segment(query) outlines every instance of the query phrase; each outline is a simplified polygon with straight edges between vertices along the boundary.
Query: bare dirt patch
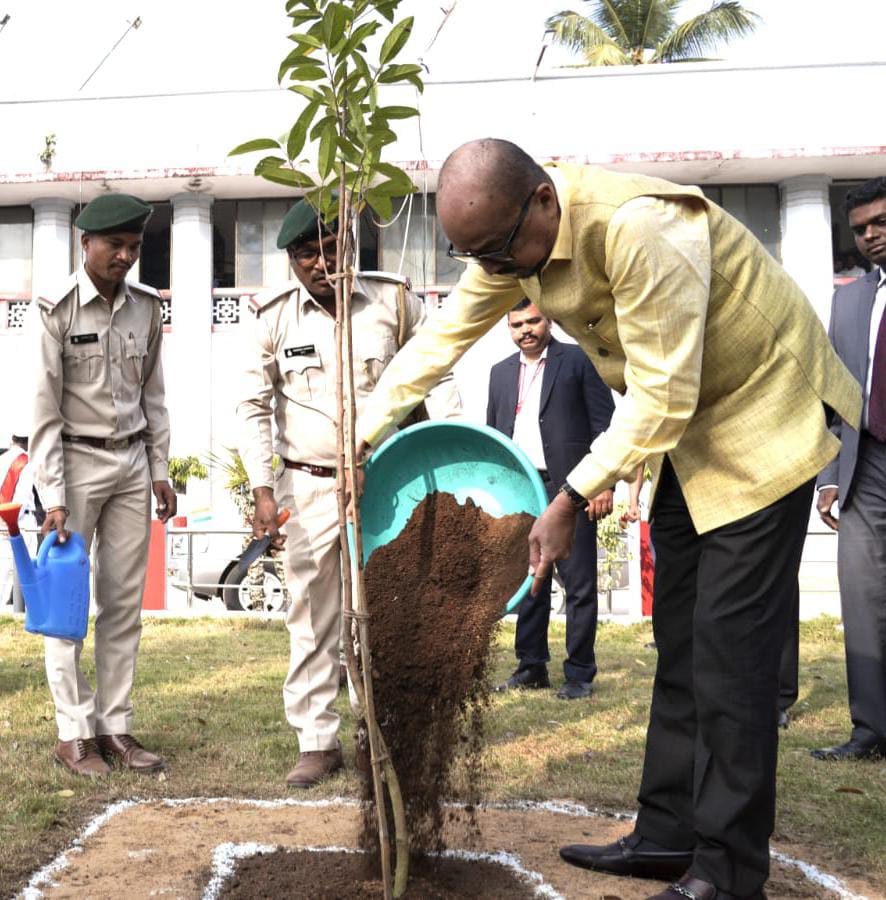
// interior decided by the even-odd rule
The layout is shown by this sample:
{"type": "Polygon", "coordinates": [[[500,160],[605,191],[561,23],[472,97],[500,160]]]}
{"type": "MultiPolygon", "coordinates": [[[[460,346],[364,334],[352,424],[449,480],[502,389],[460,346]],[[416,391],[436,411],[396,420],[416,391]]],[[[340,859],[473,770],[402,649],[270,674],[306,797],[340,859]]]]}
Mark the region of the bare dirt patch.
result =
{"type": "MultiPolygon", "coordinates": [[[[130,900],[162,896],[200,900],[212,876],[213,855],[217,847],[227,842],[259,844],[283,848],[330,847],[357,849],[361,817],[360,806],[350,801],[281,802],[195,800],[141,803],[128,806],[88,833],[67,856],[67,866],[56,865],[50,877],[40,885],[36,876],[31,883],[47,897],[99,900],[124,897],[130,900]]],[[[447,846],[479,852],[507,852],[517,857],[525,870],[538,873],[553,890],[569,900],[642,900],[658,890],[658,882],[617,878],[581,870],[561,862],[557,851],[562,844],[577,842],[606,843],[630,830],[630,822],[601,816],[533,807],[526,809],[479,808],[476,812],[477,832],[460,819],[448,819],[443,833],[447,846]]],[[[798,868],[775,862],[767,890],[770,900],[837,897],[842,895],[810,880],[798,868]]],[[[857,878],[842,881],[843,896],[884,900],[882,889],[857,878]]],[[[799,848],[779,844],[778,849],[795,860],[811,858],[799,848]]],[[[314,896],[293,885],[291,896],[314,896]]]]}

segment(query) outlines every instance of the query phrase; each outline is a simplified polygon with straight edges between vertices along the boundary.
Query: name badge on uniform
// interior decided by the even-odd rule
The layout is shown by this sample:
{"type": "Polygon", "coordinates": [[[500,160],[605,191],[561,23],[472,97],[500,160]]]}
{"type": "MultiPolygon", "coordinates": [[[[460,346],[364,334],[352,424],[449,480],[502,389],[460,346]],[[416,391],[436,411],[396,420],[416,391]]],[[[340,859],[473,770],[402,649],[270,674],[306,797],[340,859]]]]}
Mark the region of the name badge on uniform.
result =
{"type": "Polygon", "coordinates": [[[99,338],[97,333],[90,333],[88,334],[71,335],[70,339],[71,343],[76,345],[81,344],[97,343],[99,338]]]}
{"type": "Polygon", "coordinates": [[[285,358],[290,358],[308,355],[314,355],[316,352],[315,345],[311,344],[312,345],[305,345],[296,347],[284,348],[284,354],[285,358]]]}

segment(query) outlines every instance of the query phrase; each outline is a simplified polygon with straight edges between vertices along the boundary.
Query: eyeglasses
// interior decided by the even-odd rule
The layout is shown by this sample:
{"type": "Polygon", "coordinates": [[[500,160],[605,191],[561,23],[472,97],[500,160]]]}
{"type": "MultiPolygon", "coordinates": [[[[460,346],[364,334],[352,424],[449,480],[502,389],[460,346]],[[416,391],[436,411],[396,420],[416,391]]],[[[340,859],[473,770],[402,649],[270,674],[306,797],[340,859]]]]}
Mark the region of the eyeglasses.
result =
{"type": "Polygon", "coordinates": [[[499,263],[511,263],[514,259],[511,253],[511,248],[526,217],[536,191],[535,187],[522,205],[515,224],[506,241],[500,249],[475,253],[471,251],[461,251],[455,250],[451,242],[447,251],[448,257],[464,262],[470,262],[487,261],[499,263]]]}
{"type": "MultiPolygon", "coordinates": [[[[314,249],[305,247],[295,250],[289,250],[289,258],[303,268],[310,268],[314,266],[321,255],[321,247],[314,249]]],[[[336,259],[338,250],[337,241],[334,240],[327,244],[325,242],[322,247],[322,253],[324,257],[331,259],[336,259]]]]}

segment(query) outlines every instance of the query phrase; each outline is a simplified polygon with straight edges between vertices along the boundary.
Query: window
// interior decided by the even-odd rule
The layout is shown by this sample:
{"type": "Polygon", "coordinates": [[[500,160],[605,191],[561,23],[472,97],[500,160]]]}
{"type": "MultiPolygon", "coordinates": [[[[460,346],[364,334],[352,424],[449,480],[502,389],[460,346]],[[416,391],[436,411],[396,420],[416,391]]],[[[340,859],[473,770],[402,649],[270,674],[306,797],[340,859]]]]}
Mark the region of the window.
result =
{"type": "Polygon", "coordinates": [[[12,207],[0,207],[0,297],[13,299],[29,297],[31,292],[33,211],[30,206],[16,206],[12,207]]]}
{"type": "Polygon", "coordinates": [[[386,271],[402,273],[410,278],[419,291],[430,291],[449,288],[456,283],[465,265],[446,256],[449,243],[436,217],[435,200],[433,195],[413,194],[400,203],[391,222],[379,229],[379,251],[381,268],[386,271]]]}
{"type": "Polygon", "coordinates": [[[778,259],[780,255],[780,234],[779,199],[777,185],[738,185],[706,186],[702,187],[704,194],[745,225],[757,238],[772,256],[778,259]]]}

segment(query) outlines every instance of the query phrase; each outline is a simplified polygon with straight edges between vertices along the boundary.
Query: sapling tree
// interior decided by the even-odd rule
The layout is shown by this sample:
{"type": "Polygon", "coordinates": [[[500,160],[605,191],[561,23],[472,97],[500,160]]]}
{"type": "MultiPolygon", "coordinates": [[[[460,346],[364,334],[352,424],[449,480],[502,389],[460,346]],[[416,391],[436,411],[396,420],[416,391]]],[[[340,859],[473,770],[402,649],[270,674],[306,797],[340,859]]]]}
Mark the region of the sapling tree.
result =
{"type": "Polygon", "coordinates": [[[230,155],[266,151],[254,171],[267,180],[301,190],[318,212],[318,239],[323,235],[321,222],[337,219],[338,255],[326,265],[335,287],[337,364],[337,483],[340,537],[343,559],[343,636],[349,671],[367,723],[385,897],[400,897],[405,890],[408,871],[409,844],[398,780],[375,716],[371,663],[370,626],[362,574],[362,539],[358,505],[347,508],[347,484],[357,484],[357,462],[355,450],[355,407],[351,315],[351,299],[357,254],[357,225],[360,214],[368,208],[381,218],[392,215],[392,198],[410,194],[415,188],[407,173],[382,159],[384,149],[397,139],[393,123],[419,114],[415,107],[383,104],[384,86],[407,83],[422,91],[421,66],[397,61],[412,32],[413,17],[395,19],[400,0],[287,0],[286,9],[294,30],[288,35],[294,46],[279,66],[278,80],[301,100],[301,109],[290,129],[280,138],[258,138],[237,146],[230,155]],[[394,817],[396,872],[391,872],[391,850],[385,803],[386,789],[394,817]],[[349,517],[353,527],[353,556],[347,538],[349,517]]]}

